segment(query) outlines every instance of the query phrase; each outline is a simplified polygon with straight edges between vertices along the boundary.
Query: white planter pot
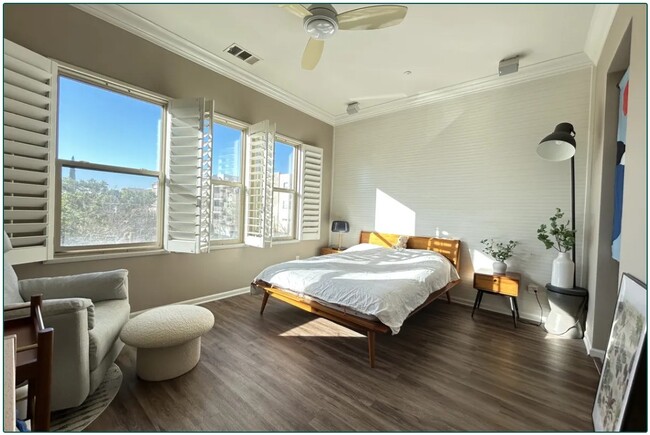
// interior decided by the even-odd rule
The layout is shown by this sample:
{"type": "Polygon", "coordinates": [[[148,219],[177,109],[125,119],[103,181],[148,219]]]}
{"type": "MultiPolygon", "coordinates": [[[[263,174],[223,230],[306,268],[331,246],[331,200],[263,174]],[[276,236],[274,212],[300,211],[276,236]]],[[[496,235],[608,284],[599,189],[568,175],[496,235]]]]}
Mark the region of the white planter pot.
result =
{"type": "Polygon", "coordinates": [[[552,264],[552,271],[551,284],[556,287],[563,288],[573,288],[573,281],[575,266],[573,262],[570,258],[570,252],[560,252],[552,264]]]}
{"type": "Polygon", "coordinates": [[[505,274],[507,269],[507,266],[505,262],[497,261],[493,263],[493,273],[498,274],[505,274]]]}

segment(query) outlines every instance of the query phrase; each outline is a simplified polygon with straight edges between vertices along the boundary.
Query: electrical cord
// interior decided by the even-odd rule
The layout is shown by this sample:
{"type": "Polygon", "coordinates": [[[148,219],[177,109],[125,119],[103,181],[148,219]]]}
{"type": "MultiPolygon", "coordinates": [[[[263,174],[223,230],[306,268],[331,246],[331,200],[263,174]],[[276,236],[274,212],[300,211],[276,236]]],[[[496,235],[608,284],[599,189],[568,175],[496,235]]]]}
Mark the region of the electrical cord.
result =
{"type": "Polygon", "coordinates": [[[552,333],[548,331],[545,327],[546,326],[542,326],[545,332],[550,333],[554,335],[563,335],[573,328],[578,325],[581,320],[582,315],[584,306],[588,298],[584,297],[580,305],[578,310],[578,314],[576,322],[569,327],[564,331],[560,333],[552,333]]]}
{"type": "Polygon", "coordinates": [[[540,319],[539,323],[532,322],[522,319],[518,320],[522,323],[531,325],[544,328],[545,331],[545,329],[543,326],[543,308],[539,299],[538,292],[537,290],[534,291],[537,302],[540,309],[540,319]]]}

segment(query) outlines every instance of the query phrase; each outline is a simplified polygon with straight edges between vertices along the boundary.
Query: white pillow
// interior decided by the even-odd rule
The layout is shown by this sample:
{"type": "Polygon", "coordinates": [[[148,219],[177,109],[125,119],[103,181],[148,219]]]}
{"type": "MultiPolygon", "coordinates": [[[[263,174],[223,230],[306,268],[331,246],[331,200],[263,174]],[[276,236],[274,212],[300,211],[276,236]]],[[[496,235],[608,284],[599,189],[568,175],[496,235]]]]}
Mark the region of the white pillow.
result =
{"type": "Polygon", "coordinates": [[[383,247],[377,245],[366,243],[360,243],[362,244],[355,245],[348,248],[343,252],[348,252],[363,251],[374,249],[383,249],[383,247]]]}

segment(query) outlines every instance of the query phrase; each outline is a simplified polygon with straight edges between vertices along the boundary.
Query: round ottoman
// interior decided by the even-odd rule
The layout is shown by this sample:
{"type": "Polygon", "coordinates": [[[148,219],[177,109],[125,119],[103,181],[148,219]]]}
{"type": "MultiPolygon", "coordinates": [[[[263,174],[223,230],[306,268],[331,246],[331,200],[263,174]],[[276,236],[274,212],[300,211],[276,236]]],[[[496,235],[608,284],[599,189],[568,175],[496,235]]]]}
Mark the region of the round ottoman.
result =
{"type": "Polygon", "coordinates": [[[170,305],[149,310],[129,320],[121,332],[120,337],[123,342],[137,348],[137,374],[141,379],[149,381],[160,381],[177,377],[189,371],[196,366],[200,358],[201,336],[212,328],[214,324],[214,316],[208,309],[191,305],[170,305]]]}

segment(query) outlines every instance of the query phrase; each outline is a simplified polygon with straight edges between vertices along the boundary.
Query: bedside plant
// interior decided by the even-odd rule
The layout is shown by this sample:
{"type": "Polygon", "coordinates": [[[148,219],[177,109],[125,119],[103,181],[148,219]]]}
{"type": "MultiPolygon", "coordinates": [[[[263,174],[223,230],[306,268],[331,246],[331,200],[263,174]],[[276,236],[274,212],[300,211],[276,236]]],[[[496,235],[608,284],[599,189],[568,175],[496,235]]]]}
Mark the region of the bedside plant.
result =
{"type": "Polygon", "coordinates": [[[510,240],[507,244],[500,242],[495,242],[494,239],[484,239],[480,241],[484,245],[483,252],[496,261],[493,264],[493,269],[494,273],[503,274],[507,271],[507,267],[505,260],[513,256],[513,250],[518,245],[517,241],[510,240]]]}
{"type": "Polygon", "coordinates": [[[547,250],[553,248],[561,253],[565,253],[572,249],[575,243],[575,233],[570,226],[570,221],[567,221],[566,224],[558,224],[558,220],[562,218],[565,214],[557,207],[555,215],[550,218],[550,231],[545,224],[542,224],[537,231],[537,238],[544,243],[547,250]]]}
{"type": "Polygon", "coordinates": [[[569,255],[569,251],[575,246],[575,231],[571,229],[570,220],[565,223],[558,223],[559,220],[563,218],[564,214],[558,207],[554,216],[550,217],[550,224],[548,228],[545,224],[541,224],[537,232],[537,237],[545,246],[547,250],[553,248],[558,251],[558,257],[553,261],[551,283],[554,286],[562,288],[573,288],[573,279],[575,266],[569,255]]]}

